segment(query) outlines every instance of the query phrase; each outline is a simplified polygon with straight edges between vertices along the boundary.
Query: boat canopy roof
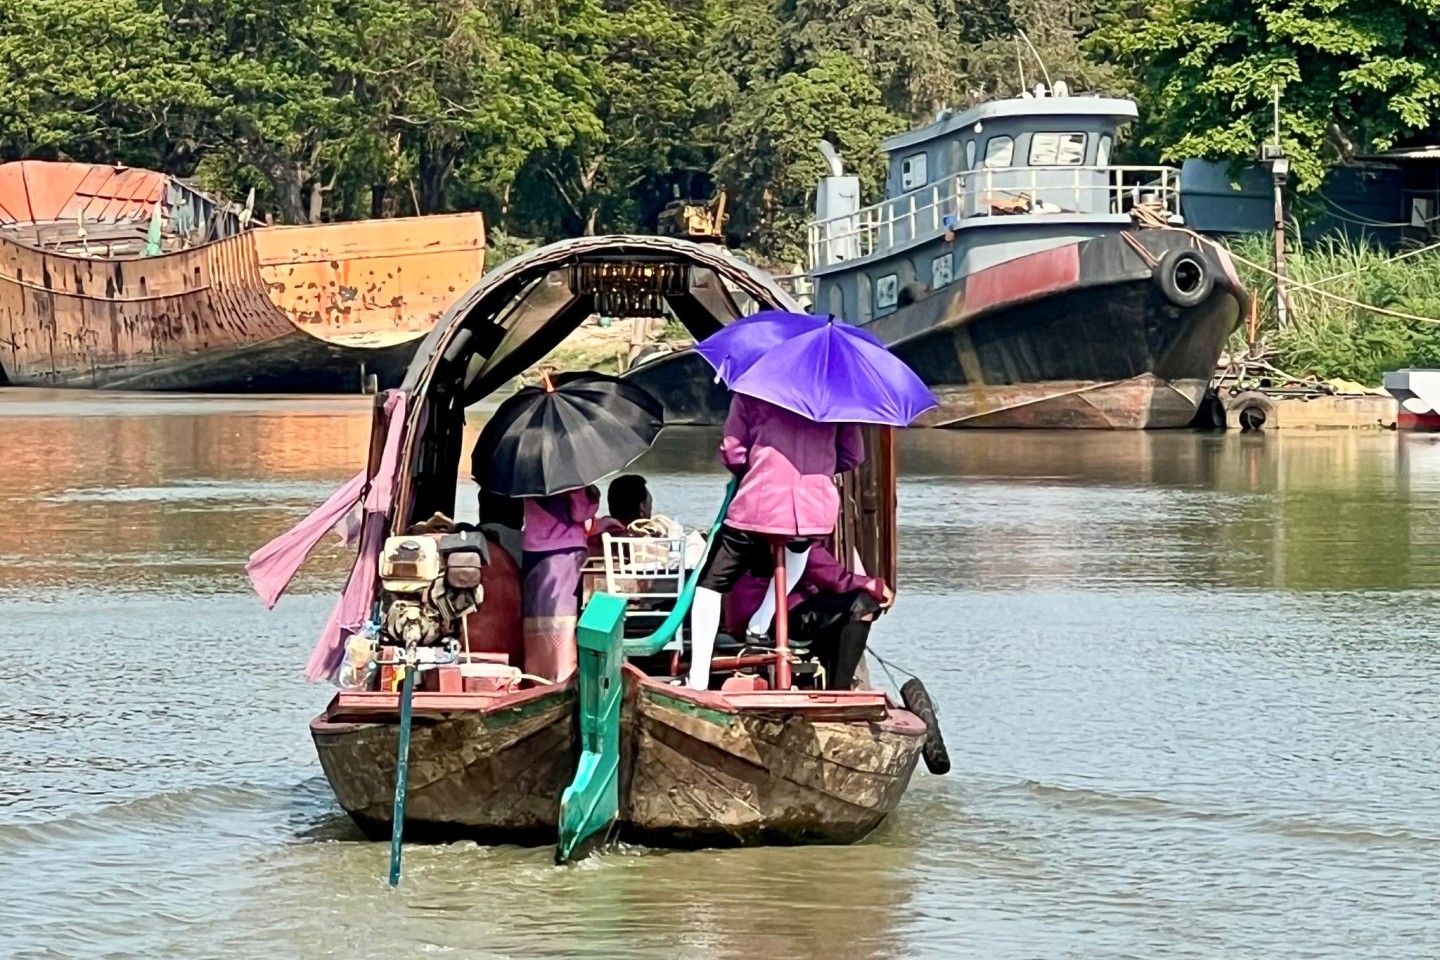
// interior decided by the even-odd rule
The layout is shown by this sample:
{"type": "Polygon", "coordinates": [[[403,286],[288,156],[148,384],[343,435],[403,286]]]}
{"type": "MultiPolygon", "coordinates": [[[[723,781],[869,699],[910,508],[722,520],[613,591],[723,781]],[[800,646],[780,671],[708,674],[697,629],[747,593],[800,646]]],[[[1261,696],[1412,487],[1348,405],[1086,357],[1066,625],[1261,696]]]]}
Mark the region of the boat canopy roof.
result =
{"type": "Polygon", "coordinates": [[[674,316],[699,340],[741,316],[762,309],[802,310],[771,276],[720,247],[675,238],[625,235],[573,239],[549,245],[503,263],[458,300],[422,342],[400,389],[410,397],[402,462],[409,465],[400,478],[398,512],[402,518],[452,510],[463,442],[465,408],[506,387],[517,376],[545,358],[592,314],[620,317],[674,316]]]}
{"type": "Polygon", "coordinates": [[[1018,97],[980,103],[957,114],[942,117],[929,125],[890,137],[882,142],[882,149],[888,153],[913,147],[956,132],[984,121],[996,119],[1032,118],[1041,125],[1050,118],[1097,117],[1119,124],[1134,121],[1139,116],[1136,104],[1129,99],[1066,95],[1068,96],[1018,97]]]}
{"type": "Polygon", "coordinates": [[[417,399],[444,382],[447,389],[459,388],[466,406],[483,399],[541,360],[593,314],[617,317],[673,315],[699,340],[739,317],[759,309],[801,309],[771,276],[719,247],[674,238],[623,235],[574,239],[551,244],[511,260],[491,272],[451,307],[422,343],[408,371],[402,389],[417,399]]]}

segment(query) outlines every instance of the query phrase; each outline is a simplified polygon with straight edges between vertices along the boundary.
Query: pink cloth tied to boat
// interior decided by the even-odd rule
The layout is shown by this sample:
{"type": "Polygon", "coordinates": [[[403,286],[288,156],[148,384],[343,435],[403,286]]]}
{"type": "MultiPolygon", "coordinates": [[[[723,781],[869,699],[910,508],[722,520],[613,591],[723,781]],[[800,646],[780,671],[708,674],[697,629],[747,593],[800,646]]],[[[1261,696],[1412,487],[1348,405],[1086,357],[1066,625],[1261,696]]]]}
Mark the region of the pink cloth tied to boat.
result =
{"type": "MultiPolygon", "coordinates": [[[[300,566],[328,532],[337,528],[358,505],[362,508],[358,539],[358,555],[341,595],[321,633],[306,667],[306,678],[314,682],[331,676],[342,658],[344,637],[358,630],[368,620],[378,575],[376,567],[393,501],[408,397],[397,390],[387,398],[384,409],[385,441],[380,464],[365,493],[367,477],[363,470],[302,521],[252,554],[246,568],[253,587],[267,607],[273,607],[293,579],[300,566]]],[[[353,527],[341,534],[348,541],[353,527]]]]}
{"type": "Polygon", "coordinates": [[[767,402],[741,394],[733,394],[720,451],[724,465],[742,478],[725,520],[731,527],[756,533],[797,537],[819,537],[833,533],[841,501],[834,480],[835,474],[851,471],[863,462],[865,453],[860,428],[853,424],[818,423],[767,402]]]}

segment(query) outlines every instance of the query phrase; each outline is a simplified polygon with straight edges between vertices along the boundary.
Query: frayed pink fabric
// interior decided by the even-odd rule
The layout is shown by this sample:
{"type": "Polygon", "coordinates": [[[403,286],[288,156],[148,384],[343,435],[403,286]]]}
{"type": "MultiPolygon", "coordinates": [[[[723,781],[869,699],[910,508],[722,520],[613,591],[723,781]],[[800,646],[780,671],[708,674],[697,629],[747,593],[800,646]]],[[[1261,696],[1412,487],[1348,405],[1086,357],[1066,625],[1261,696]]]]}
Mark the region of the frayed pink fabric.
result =
{"type": "Polygon", "coordinates": [[[331,677],[343,654],[343,638],[357,630],[369,619],[369,608],[374,599],[378,559],[394,497],[408,398],[398,391],[387,398],[384,410],[385,442],[379,467],[366,492],[367,473],[362,470],[306,518],[255,552],[245,567],[253,587],[267,607],[272,608],[288,587],[303,562],[329,532],[338,532],[347,546],[358,539],[358,555],[341,594],[306,665],[306,677],[313,682],[331,677]]]}

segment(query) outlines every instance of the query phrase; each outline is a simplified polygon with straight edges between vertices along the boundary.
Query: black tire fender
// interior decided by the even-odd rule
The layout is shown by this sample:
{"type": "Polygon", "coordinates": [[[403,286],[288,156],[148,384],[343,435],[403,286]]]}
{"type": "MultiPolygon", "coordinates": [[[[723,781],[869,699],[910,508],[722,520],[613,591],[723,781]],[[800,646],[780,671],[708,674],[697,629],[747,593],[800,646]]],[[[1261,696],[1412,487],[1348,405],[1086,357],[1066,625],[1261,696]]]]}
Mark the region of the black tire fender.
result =
{"type": "Polygon", "coordinates": [[[926,732],[922,755],[926,766],[930,773],[937,775],[947,774],[951,768],[951,764],[932,700],[922,682],[917,678],[911,678],[900,687],[901,699],[905,708],[925,722],[926,732]]]}
{"type": "Polygon", "coordinates": [[[1153,269],[1152,276],[1165,298],[1176,307],[1187,308],[1198,306],[1210,297],[1214,290],[1216,279],[1216,269],[1208,257],[1198,250],[1186,247],[1167,250],[1153,269]]]}
{"type": "Polygon", "coordinates": [[[1225,413],[1226,429],[1238,432],[1257,432],[1275,428],[1277,419],[1275,404],[1271,398],[1258,391],[1242,391],[1225,402],[1225,413]]]}

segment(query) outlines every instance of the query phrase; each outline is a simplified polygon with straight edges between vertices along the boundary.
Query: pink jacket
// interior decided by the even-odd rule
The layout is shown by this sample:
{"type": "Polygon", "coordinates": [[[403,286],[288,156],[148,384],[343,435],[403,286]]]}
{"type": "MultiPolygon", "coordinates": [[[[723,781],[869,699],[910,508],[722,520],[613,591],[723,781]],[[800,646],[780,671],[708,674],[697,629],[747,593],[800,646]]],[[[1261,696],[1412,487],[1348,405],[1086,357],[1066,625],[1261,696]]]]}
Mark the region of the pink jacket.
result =
{"type": "Polygon", "coordinates": [[[858,425],[819,424],[782,408],[742,394],[732,396],[720,451],[723,463],[741,478],[738,490],[728,510],[725,522],[734,528],[764,534],[803,537],[825,536],[834,531],[840,504],[833,476],[856,468],[864,459],[863,442],[858,425]]]}
{"type": "MultiPolygon", "coordinates": [[[[817,544],[810,551],[805,570],[799,582],[788,594],[788,608],[792,609],[802,601],[818,593],[843,594],[856,590],[864,590],[878,601],[883,601],[886,586],[883,580],[854,574],[844,568],[825,545],[817,544]]],[[[742,634],[761,602],[764,593],[772,581],[746,574],[724,598],[724,621],[733,635],[742,634]]]]}

